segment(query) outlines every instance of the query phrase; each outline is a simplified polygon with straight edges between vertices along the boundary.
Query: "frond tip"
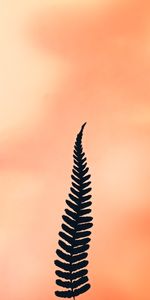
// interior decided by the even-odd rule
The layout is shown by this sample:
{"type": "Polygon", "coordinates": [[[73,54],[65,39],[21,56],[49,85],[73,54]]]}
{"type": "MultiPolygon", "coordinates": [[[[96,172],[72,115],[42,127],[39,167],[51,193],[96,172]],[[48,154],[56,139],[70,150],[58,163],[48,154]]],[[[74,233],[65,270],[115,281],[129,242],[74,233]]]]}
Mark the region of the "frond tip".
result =
{"type": "Polygon", "coordinates": [[[91,197],[91,186],[90,188],[91,183],[90,179],[91,175],[88,174],[89,170],[87,166],[87,160],[83,151],[82,142],[83,131],[86,124],[85,122],[82,126],[80,131],[77,135],[74,147],[74,155],[73,153],[74,163],[71,176],[72,180],[72,185],[70,189],[70,193],[68,195],[69,199],[66,199],[67,209],[65,209],[65,213],[62,217],[63,221],[62,225],[62,229],[59,233],[60,238],[58,242],[60,249],[57,249],[56,252],[58,258],[55,262],[55,264],[59,269],[55,272],[59,279],[56,280],[56,284],[61,287],[65,289],[65,290],[55,292],[55,296],[66,298],[71,298],[75,299],[75,297],[89,290],[90,288],[89,280],[87,275],[88,273],[87,266],[89,262],[87,261],[90,238],[91,232],[90,230],[93,225],[92,220],[94,219],[89,215],[91,212],[91,208],[89,208],[93,202],[90,201],[91,197]]]}

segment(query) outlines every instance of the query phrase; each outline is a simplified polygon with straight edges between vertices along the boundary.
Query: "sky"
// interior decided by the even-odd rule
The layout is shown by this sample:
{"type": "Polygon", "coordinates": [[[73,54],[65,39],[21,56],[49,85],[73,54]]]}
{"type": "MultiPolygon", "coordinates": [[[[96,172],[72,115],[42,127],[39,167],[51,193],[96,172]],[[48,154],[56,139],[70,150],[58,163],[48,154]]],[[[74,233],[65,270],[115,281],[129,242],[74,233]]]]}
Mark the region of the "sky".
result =
{"type": "Polygon", "coordinates": [[[0,0],[0,148],[0,282],[0,300],[55,300],[55,267],[53,262],[56,257],[55,251],[63,213],[71,182],[72,158],[73,147],[76,135],[85,121],[87,122],[83,141],[92,177],[94,226],[92,232],[92,239],[89,254],[89,277],[92,288],[87,294],[80,296],[81,299],[122,300],[150,300],[150,192],[149,188],[150,168],[150,143],[149,139],[150,127],[150,38],[150,5],[148,0],[127,1],[111,0],[107,1],[63,0],[20,0],[0,0]]]}

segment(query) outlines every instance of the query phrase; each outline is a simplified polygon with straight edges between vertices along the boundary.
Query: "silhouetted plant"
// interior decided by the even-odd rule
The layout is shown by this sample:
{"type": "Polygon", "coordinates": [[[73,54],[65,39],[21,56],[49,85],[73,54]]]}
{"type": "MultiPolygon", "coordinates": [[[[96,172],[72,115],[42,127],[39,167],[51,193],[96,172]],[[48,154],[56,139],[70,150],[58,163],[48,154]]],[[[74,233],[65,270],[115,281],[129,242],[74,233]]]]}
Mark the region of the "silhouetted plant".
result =
{"type": "Polygon", "coordinates": [[[91,175],[88,174],[89,169],[87,165],[85,154],[83,151],[82,142],[83,130],[86,124],[86,122],[82,127],[80,131],[77,136],[74,148],[74,163],[71,177],[73,182],[72,183],[71,192],[69,195],[70,200],[65,200],[68,207],[65,211],[65,215],[62,216],[64,222],[62,225],[62,231],[59,232],[60,239],[58,243],[60,247],[56,252],[59,258],[58,260],[55,260],[55,265],[60,269],[56,271],[56,275],[60,278],[56,280],[56,284],[61,287],[66,289],[64,290],[55,292],[56,296],[65,298],[69,298],[73,297],[73,300],[77,296],[87,291],[90,287],[89,280],[87,275],[88,271],[86,268],[88,264],[88,260],[86,259],[88,255],[87,251],[89,248],[90,237],[91,231],[88,230],[93,226],[92,221],[93,218],[89,215],[91,211],[90,207],[92,203],[90,200],[91,196],[89,193],[91,190],[91,186],[90,188],[91,181],[89,181],[91,175]]]}

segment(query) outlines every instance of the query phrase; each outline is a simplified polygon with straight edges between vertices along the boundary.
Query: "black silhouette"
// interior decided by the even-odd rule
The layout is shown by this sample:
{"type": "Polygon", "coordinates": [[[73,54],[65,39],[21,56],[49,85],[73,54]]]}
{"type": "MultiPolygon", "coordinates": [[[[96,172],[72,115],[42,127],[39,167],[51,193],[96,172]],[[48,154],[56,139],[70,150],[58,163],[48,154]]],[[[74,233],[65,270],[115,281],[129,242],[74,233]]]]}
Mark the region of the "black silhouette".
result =
{"type": "Polygon", "coordinates": [[[66,200],[68,208],[64,210],[66,214],[62,216],[64,222],[62,225],[62,231],[59,232],[59,236],[62,238],[58,242],[61,249],[57,249],[56,252],[58,256],[61,260],[55,260],[55,265],[62,270],[56,270],[56,274],[60,279],[56,279],[56,284],[61,287],[67,289],[62,291],[56,291],[55,295],[59,297],[68,298],[75,297],[87,291],[90,287],[89,280],[87,275],[88,271],[86,268],[88,264],[88,260],[86,259],[88,255],[87,251],[89,248],[90,237],[91,231],[88,230],[93,226],[92,221],[93,218],[88,214],[92,212],[91,211],[90,207],[92,203],[90,200],[91,196],[89,193],[91,190],[90,186],[91,182],[90,180],[91,175],[88,175],[89,167],[88,169],[85,154],[83,151],[82,142],[83,130],[86,124],[86,122],[82,127],[80,131],[77,136],[74,148],[74,164],[71,177],[73,181],[72,183],[71,192],[69,195],[70,200],[66,200]]]}

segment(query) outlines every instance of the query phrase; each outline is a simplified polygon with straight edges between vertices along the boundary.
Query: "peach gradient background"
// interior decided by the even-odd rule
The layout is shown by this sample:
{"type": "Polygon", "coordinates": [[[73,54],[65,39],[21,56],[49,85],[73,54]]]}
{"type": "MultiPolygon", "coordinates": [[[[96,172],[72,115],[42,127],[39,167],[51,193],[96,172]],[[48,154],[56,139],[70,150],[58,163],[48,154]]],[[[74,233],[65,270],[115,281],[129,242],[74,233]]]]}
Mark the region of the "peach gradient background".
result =
{"type": "Polygon", "coordinates": [[[54,300],[55,280],[55,268],[53,264],[62,214],[70,184],[70,176],[72,165],[72,153],[75,136],[83,122],[88,121],[84,137],[84,144],[92,176],[93,188],[93,212],[94,220],[93,237],[89,254],[89,277],[93,288],[80,299],[101,300],[150,300],[150,294],[150,126],[150,3],[145,0],[129,1],[105,0],[69,0],[0,0],[0,7],[0,208],[0,300],[54,300]]]}

